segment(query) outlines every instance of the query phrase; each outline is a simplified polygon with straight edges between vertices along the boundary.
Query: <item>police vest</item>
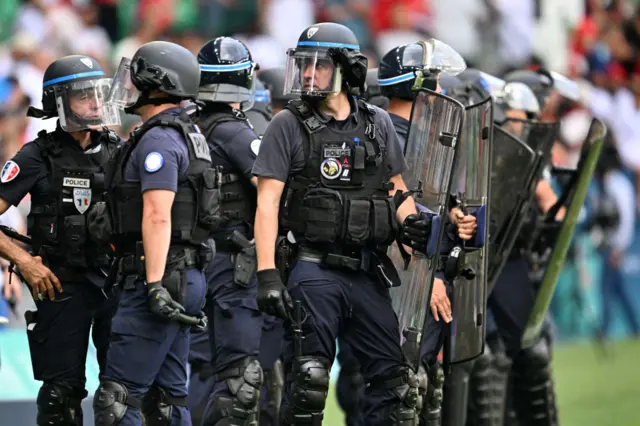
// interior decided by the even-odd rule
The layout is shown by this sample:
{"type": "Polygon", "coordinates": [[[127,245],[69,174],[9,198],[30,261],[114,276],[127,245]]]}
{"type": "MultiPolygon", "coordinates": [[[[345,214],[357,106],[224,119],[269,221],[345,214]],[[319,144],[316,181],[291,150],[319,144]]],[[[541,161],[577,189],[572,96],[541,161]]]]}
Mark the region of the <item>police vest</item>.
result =
{"type": "MultiPolygon", "coordinates": [[[[229,227],[247,224],[253,225],[255,216],[257,196],[255,187],[241,174],[236,174],[229,164],[222,166],[222,173],[220,193],[220,206],[223,218],[228,219],[227,226],[229,227]]],[[[206,110],[198,122],[210,145],[214,144],[212,137],[214,130],[219,124],[227,122],[241,122],[250,127],[246,117],[241,111],[235,109],[232,111],[218,111],[210,114],[206,114],[206,110]]]]}
{"type": "Polygon", "coordinates": [[[180,131],[188,148],[189,164],[186,175],[179,177],[177,189],[171,211],[171,245],[197,245],[206,240],[210,232],[220,229],[221,223],[218,201],[220,174],[212,167],[209,148],[205,138],[193,124],[185,112],[178,116],[162,114],[153,118],[131,133],[130,141],[120,149],[107,169],[107,205],[110,216],[112,229],[112,240],[118,256],[135,253],[135,243],[142,240],[142,224],[143,202],[140,182],[127,182],[124,178],[125,167],[132,151],[147,131],[156,126],[170,127],[180,131]]]}
{"type": "Polygon", "coordinates": [[[359,99],[358,126],[351,130],[343,131],[332,128],[320,122],[305,101],[292,101],[286,106],[298,119],[309,136],[307,141],[303,140],[303,150],[305,158],[305,167],[300,173],[292,177],[287,184],[282,200],[280,221],[285,232],[292,231],[298,240],[309,245],[323,246],[328,250],[370,247],[376,249],[384,249],[394,241],[398,230],[396,218],[396,206],[389,192],[393,186],[385,141],[380,136],[373,119],[376,110],[359,99]]]}
{"type": "Polygon", "coordinates": [[[89,239],[85,213],[95,204],[103,200],[104,190],[104,166],[117,148],[118,137],[112,131],[101,135],[102,142],[87,153],[71,142],[56,140],[53,133],[41,131],[35,141],[45,161],[51,191],[44,197],[33,196],[28,221],[28,232],[33,240],[33,249],[35,253],[42,254],[48,264],[81,268],[108,266],[107,251],[101,249],[89,239]]]}

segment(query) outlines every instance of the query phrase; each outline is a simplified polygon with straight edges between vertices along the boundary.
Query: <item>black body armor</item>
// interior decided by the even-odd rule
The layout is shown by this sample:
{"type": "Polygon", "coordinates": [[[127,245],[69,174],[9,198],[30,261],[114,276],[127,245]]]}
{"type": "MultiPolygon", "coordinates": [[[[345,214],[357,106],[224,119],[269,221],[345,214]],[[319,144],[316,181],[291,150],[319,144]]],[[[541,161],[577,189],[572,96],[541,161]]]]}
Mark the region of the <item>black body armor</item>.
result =
{"type": "Polygon", "coordinates": [[[112,241],[115,245],[118,255],[131,254],[136,252],[135,243],[142,240],[142,224],[143,202],[140,182],[127,182],[124,178],[124,169],[132,151],[145,133],[155,126],[172,127],[181,133],[188,148],[189,164],[186,176],[179,177],[178,188],[171,211],[171,245],[198,246],[207,240],[209,233],[220,229],[223,221],[220,215],[218,200],[220,196],[219,192],[221,173],[212,167],[209,148],[204,137],[190,120],[185,111],[179,116],[164,114],[158,115],[133,132],[129,141],[117,154],[107,170],[107,203],[113,230],[112,241]]]}
{"type": "Polygon", "coordinates": [[[102,142],[86,152],[67,135],[68,141],[57,139],[56,133],[48,133],[42,130],[34,142],[39,148],[46,165],[51,189],[45,197],[34,195],[28,219],[28,232],[33,241],[32,251],[42,257],[48,265],[76,268],[107,267],[109,263],[108,254],[104,247],[94,243],[89,237],[86,217],[85,213],[97,203],[103,201],[104,187],[104,166],[117,148],[118,138],[112,131],[99,136],[102,142]]]}
{"type": "Polygon", "coordinates": [[[384,251],[395,240],[398,230],[396,218],[396,205],[389,192],[393,187],[391,180],[391,166],[388,160],[385,142],[379,135],[373,120],[375,110],[363,101],[358,101],[359,126],[351,130],[342,131],[328,127],[318,120],[307,103],[299,100],[290,102],[286,108],[293,112],[309,135],[308,142],[304,142],[305,167],[300,173],[289,180],[282,200],[280,222],[285,233],[291,230],[301,244],[334,253],[338,246],[344,250],[367,248],[384,251]]]}
{"type": "MultiPolygon", "coordinates": [[[[227,220],[225,225],[228,227],[247,225],[253,226],[255,215],[257,199],[256,188],[240,174],[235,173],[230,164],[225,164],[221,166],[220,208],[222,217],[227,220]]],[[[215,128],[221,123],[238,121],[245,123],[250,127],[246,117],[241,111],[235,109],[226,111],[216,111],[212,113],[207,113],[207,109],[205,109],[198,123],[206,137],[209,144],[214,149],[212,136],[215,128]]]]}

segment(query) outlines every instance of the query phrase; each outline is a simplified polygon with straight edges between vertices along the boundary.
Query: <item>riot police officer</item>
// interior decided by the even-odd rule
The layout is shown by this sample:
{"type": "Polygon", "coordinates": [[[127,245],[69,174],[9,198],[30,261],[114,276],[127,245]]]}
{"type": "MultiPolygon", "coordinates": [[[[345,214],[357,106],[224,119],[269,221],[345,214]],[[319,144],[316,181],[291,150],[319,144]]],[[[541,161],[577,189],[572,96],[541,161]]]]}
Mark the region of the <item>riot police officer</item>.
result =
{"type": "Polygon", "coordinates": [[[86,215],[102,197],[104,180],[103,166],[118,146],[118,138],[104,126],[120,124],[117,111],[105,103],[110,84],[98,62],[90,57],[75,55],[62,58],[49,65],[44,74],[41,110],[30,107],[27,115],[41,119],[59,118],[55,132],[40,131],[37,139],[27,144],[3,167],[0,179],[0,215],[12,205],[17,206],[27,193],[31,194],[31,208],[28,220],[28,232],[32,239],[31,250],[37,256],[32,258],[16,245],[3,243],[0,253],[15,262],[32,287],[37,310],[26,313],[29,341],[34,378],[43,382],[37,398],[38,413],[37,425],[83,425],[81,401],[87,394],[85,387],[85,366],[91,326],[101,374],[104,370],[112,317],[116,304],[115,292],[103,290],[105,279],[103,271],[109,268],[109,251],[89,240],[86,223],[86,215]],[[54,286],[60,294],[54,296],[54,286]]]}
{"type": "Polygon", "coordinates": [[[281,111],[287,104],[290,101],[298,98],[298,96],[291,93],[285,94],[284,90],[285,84],[285,67],[277,67],[261,70],[260,69],[259,76],[260,80],[264,82],[266,88],[269,90],[270,94],[272,114],[274,115],[281,111]]]}
{"type": "Polygon", "coordinates": [[[129,141],[110,162],[107,178],[107,201],[101,223],[110,223],[110,229],[103,230],[118,255],[118,284],[122,289],[119,307],[114,317],[106,370],[94,398],[96,425],[142,425],[141,410],[147,426],[191,424],[190,416],[186,406],[186,369],[191,325],[199,325],[198,317],[204,302],[206,287],[203,270],[212,256],[211,249],[204,244],[210,232],[218,227],[220,219],[216,202],[216,174],[205,138],[179,103],[186,99],[196,99],[200,79],[199,65],[194,55],[184,48],[173,43],[156,41],[142,45],[131,59],[122,58],[109,94],[109,101],[142,119],[143,124],[132,133],[129,141]]]}
{"type": "Polygon", "coordinates": [[[415,424],[418,383],[414,373],[404,365],[397,319],[390,304],[389,287],[399,285],[399,279],[385,251],[398,234],[398,222],[409,225],[405,218],[416,214],[414,201],[393,195],[408,191],[401,175],[406,169],[399,142],[386,112],[351,96],[351,92],[364,90],[367,68],[367,58],[360,53],[357,39],[347,27],[333,23],[320,23],[307,28],[299,38],[297,47],[287,52],[288,72],[285,78],[285,93],[301,94],[302,100],[292,102],[272,120],[263,138],[263,146],[252,171],[258,178],[258,209],[256,215],[256,239],[258,255],[258,306],[266,312],[286,319],[283,355],[287,375],[281,413],[283,424],[320,424],[329,382],[329,372],[335,353],[335,338],[348,345],[361,364],[367,387],[363,418],[369,425],[415,424]],[[297,246],[297,259],[290,271],[287,291],[275,266],[275,244],[279,226],[297,246]]]}
{"type": "Polygon", "coordinates": [[[249,425],[256,421],[259,396],[263,381],[263,373],[258,359],[261,339],[262,316],[256,303],[257,288],[255,278],[256,259],[253,241],[253,225],[256,206],[256,178],[250,173],[260,148],[260,139],[242,111],[241,106],[250,107],[254,100],[256,63],[252,61],[250,52],[242,42],[230,37],[220,37],[206,43],[198,53],[201,75],[198,99],[205,104],[198,122],[211,149],[212,163],[218,171],[223,229],[213,234],[218,254],[206,272],[209,291],[206,311],[209,318],[209,340],[214,364],[215,384],[206,409],[204,424],[208,426],[227,424],[249,425]]]}

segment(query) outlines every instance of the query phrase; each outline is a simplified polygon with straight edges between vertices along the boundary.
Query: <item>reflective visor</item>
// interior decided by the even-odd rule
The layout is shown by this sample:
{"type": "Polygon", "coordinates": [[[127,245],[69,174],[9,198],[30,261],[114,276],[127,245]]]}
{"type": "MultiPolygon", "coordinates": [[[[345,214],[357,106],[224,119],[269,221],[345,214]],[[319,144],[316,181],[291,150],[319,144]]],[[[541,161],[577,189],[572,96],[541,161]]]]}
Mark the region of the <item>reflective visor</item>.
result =
{"type": "Polygon", "coordinates": [[[504,89],[500,95],[498,96],[499,102],[504,103],[507,107],[507,109],[524,111],[530,114],[538,115],[540,112],[540,106],[534,93],[526,84],[518,82],[513,82],[505,85],[504,89]]]}
{"type": "Polygon", "coordinates": [[[134,105],[138,99],[141,93],[134,85],[131,79],[131,59],[123,57],[115,74],[107,99],[109,103],[114,105],[121,109],[134,105]]]}
{"type": "Polygon", "coordinates": [[[325,96],[332,93],[338,93],[341,89],[342,83],[341,72],[329,55],[327,49],[309,50],[289,49],[287,53],[287,58],[285,72],[284,95],[292,94],[296,95],[317,96],[325,96]]]}
{"type": "Polygon", "coordinates": [[[120,125],[120,116],[114,105],[106,103],[107,97],[111,83],[110,77],[92,80],[87,80],[58,84],[54,88],[54,92],[60,125],[63,130],[69,132],[100,128],[104,126],[120,125]]]}

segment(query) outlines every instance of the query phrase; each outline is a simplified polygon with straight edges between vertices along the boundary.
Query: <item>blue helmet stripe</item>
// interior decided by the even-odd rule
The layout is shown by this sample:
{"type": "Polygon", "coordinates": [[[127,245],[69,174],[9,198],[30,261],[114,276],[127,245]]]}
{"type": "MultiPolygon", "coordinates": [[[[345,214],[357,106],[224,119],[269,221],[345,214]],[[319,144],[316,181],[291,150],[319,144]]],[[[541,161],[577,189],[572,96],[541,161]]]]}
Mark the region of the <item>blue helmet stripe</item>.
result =
{"type": "Polygon", "coordinates": [[[298,47],[315,47],[338,48],[344,48],[349,49],[360,50],[359,45],[355,44],[336,43],[332,42],[322,42],[306,41],[302,41],[298,43],[298,47]]]}
{"type": "Polygon", "coordinates": [[[230,72],[244,70],[252,67],[252,62],[244,62],[239,64],[219,65],[210,65],[200,64],[200,70],[206,72],[230,72]]]}
{"type": "Polygon", "coordinates": [[[66,76],[53,79],[43,82],[43,88],[51,85],[81,78],[90,77],[104,76],[104,71],[90,71],[92,72],[87,72],[75,74],[68,75],[66,76]]]}
{"type": "Polygon", "coordinates": [[[378,79],[378,85],[381,86],[385,86],[392,85],[408,81],[414,79],[415,79],[415,75],[413,71],[408,73],[407,73],[394,77],[383,79],[378,79]]]}

